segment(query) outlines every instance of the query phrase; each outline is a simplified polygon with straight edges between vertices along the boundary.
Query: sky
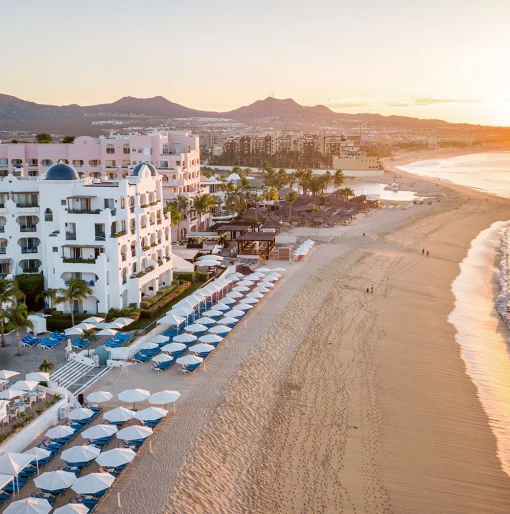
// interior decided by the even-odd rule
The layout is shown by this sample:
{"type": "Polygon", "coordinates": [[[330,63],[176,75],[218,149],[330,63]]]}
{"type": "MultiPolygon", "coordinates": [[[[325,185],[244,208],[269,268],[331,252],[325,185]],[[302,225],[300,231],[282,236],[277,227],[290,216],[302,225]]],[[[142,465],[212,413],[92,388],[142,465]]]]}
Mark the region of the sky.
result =
{"type": "Polygon", "coordinates": [[[510,31],[510,0],[388,0],[345,1],[341,0],[304,1],[260,0],[253,2],[235,0],[153,0],[149,2],[130,0],[89,0],[80,2],[57,0],[3,1],[1,7],[3,48],[0,92],[39,103],[62,105],[74,103],[85,105],[112,102],[124,96],[151,97],[159,95],[186,106],[204,110],[227,111],[271,95],[277,98],[292,98],[304,105],[324,104],[338,112],[365,112],[440,119],[455,122],[510,126],[510,31]]]}

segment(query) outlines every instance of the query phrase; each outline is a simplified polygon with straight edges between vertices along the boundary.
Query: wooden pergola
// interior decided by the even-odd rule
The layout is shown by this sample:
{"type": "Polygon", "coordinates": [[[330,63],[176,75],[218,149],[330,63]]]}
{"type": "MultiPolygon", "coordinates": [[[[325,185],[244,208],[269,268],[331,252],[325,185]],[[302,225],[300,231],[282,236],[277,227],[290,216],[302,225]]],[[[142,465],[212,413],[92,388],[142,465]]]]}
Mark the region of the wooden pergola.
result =
{"type": "Polygon", "coordinates": [[[238,250],[238,256],[247,255],[257,255],[268,259],[275,246],[276,233],[264,232],[247,232],[236,239],[238,250]]]}
{"type": "Polygon", "coordinates": [[[236,240],[238,234],[243,235],[251,229],[251,224],[225,224],[216,228],[217,233],[229,233],[230,235],[229,240],[236,240]]]}

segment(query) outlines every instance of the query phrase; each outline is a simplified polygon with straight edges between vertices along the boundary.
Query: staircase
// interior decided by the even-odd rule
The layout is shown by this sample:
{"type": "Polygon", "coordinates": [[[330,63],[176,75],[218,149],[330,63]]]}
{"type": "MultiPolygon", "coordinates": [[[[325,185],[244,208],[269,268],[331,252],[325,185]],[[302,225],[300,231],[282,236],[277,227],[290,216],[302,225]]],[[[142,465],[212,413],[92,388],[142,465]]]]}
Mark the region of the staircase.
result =
{"type": "Polygon", "coordinates": [[[68,362],[63,366],[50,375],[50,380],[57,383],[72,392],[76,395],[82,392],[104,375],[111,369],[109,366],[97,368],[92,364],[73,359],[68,362]]]}

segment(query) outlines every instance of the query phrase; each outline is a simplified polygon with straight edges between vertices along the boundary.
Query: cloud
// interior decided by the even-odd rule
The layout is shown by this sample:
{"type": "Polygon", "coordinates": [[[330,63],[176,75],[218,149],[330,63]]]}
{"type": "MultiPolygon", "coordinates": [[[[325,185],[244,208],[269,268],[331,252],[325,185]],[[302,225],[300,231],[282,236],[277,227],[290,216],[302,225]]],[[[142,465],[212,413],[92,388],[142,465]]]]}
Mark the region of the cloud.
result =
{"type": "Polygon", "coordinates": [[[471,99],[461,99],[453,97],[348,97],[344,98],[327,98],[308,105],[312,105],[323,104],[332,109],[351,108],[370,108],[393,107],[416,107],[431,106],[441,104],[454,104],[479,103],[483,100],[471,99]]]}

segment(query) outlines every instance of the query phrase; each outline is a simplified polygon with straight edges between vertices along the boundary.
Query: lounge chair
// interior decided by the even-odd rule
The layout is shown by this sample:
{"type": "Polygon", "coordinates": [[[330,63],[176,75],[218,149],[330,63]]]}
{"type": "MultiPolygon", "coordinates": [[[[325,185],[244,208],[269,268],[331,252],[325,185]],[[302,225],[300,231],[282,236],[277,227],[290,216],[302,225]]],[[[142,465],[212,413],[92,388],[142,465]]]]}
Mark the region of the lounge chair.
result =
{"type": "Polygon", "coordinates": [[[175,361],[167,361],[157,364],[158,365],[154,364],[150,367],[151,371],[157,371],[155,372],[165,371],[169,369],[173,363],[175,361]]]}
{"type": "Polygon", "coordinates": [[[141,353],[140,351],[133,356],[133,360],[134,360],[140,363],[145,363],[149,361],[150,357],[141,353]]]}

